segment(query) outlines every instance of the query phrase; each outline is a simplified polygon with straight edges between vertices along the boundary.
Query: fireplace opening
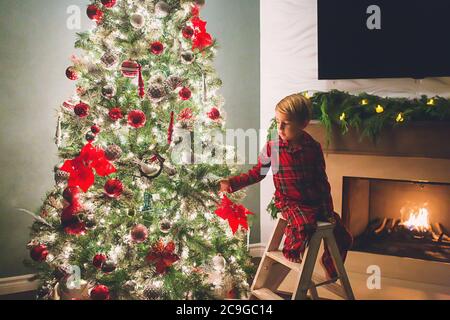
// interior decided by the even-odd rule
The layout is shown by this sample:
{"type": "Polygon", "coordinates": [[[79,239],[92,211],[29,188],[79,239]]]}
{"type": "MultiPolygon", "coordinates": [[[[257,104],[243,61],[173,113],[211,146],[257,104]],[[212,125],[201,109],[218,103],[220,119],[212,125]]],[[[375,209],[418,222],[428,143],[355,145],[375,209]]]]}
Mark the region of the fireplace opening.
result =
{"type": "Polygon", "coordinates": [[[352,250],[357,251],[450,263],[450,205],[450,184],[415,181],[409,181],[348,177],[344,177],[343,190],[343,203],[342,214],[343,220],[355,239],[352,250]]]}

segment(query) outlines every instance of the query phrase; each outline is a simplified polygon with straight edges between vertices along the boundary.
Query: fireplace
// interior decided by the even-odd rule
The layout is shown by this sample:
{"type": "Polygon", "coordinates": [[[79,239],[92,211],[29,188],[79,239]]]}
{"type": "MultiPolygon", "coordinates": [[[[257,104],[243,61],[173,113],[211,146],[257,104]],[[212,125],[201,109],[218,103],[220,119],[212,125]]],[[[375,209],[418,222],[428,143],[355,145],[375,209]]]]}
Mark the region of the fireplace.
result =
{"type": "Polygon", "coordinates": [[[352,250],[362,252],[450,263],[450,208],[450,184],[429,182],[352,177],[343,177],[343,220],[355,239],[354,245],[352,250]]]}

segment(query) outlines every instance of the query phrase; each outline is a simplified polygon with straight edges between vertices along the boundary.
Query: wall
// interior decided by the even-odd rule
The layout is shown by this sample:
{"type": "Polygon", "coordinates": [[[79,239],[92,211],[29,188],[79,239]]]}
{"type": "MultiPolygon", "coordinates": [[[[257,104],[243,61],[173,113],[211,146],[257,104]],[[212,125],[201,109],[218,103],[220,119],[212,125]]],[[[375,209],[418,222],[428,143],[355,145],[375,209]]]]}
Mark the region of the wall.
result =
{"type": "MultiPolygon", "coordinates": [[[[29,255],[25,247],[29,239],[29,227],[32,222],[31,217],[19,212],[14,208],[24,208],[34,211],[39,207],[45,194],[53,185],[53,166],[57,164],[56,149],[52,141],[56,124],[55,109],[73,93],[73,82],[67,80],[63,72],[70,63],[69,57],[74,51],[73,46],[77,30],[67,30],[66,23],[68,5],[79,5],[82,9],[82,31],[93,25],[84,14],[89,0],[24,0],[18,1],[0,0],[0,63],[2,71],[0,77],[0,151],[0,278],[28,273],[32,271],[24,267],[21,261],[29,255]]],[[[202,15],[207,21],[210,33],[218,39],[221,47],[217,61],[217,69],[224,81],[223,93],[228,102],[226,106],[229,120],[228,128],[259,128],[259,120],[257,116],[259,109],[259,0],[208,0],[202,15]],[[247,112],[241,113],[244,105],[247,112]]],[[[246,205],[255,212],[259,212],[259,192],[257,188],[250,190],[246,205]]],[[[252,233],[252,242],[259,242],[258,226],[252,233]]]]}
{"type": "MultiPolygon", "coordinates": [[[[289,94],[302,91],[327,91],[334,89],[348,91],[352,93],[365,92],[382,96],[397,96],[414,97],[422,94],[450,96],[450,78],[433,78],[417,81],[410,79],[386,79],[331,81],[318,80],[317,45],[317,0],[261,0],[261,125],[262,129],[267,129],[274,114],[274,108],[277,102],[289,94]]],[[[272,231],[274,223],[268,214],[261,214],[261,242],[266,244],[272,231]]],[[[273,183],[269,177],[263,181],[261,189],[261,208],[265,208],[273,193],[273,183]]],[[[327,158],[329,174],[333,169],[332,163],[333,159],[327,158]]],[[[340,208],[340,199],[334,198],[335,207],[340,208]]]]}

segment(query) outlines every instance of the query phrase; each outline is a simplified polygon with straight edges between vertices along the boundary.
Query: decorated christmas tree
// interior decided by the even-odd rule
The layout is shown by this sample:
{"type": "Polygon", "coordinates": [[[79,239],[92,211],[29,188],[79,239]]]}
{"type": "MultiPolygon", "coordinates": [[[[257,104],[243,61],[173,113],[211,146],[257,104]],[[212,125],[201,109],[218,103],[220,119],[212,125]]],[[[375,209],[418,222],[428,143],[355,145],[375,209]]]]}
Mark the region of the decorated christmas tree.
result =
{"type": "Polygon", "coordinates": [[[55,168],[55,187],[48,192],[32,227],[32,239],[28,245],[31,259],[27,263],[36,270],[40,280],[39,299],[205,299],[238,298],[245,296],[248,290],[247,276],[253,268],[247,252],[248,227],[247,218],[250,212],[237,203],[245,196],[238,192],[231,199],[218,193],[218,180],[237,173],[237,167],[227,164],[236,158],[234,149],[215,139],[225,131],[224,100],[217,92],[222,84],[214,69],[212,62],[217,51],[217,43],[208,32],[200,14],[204,0],[92,0],[87,9],[87,16],[96,23],[94,29],[79,34],[75,46],[82,54],[72,56],[72,64],[66,71],[67,78],[76,82],[76,94],[62,104],[58,111],[58,121],[55,139],[61,161],[55,168]]]}

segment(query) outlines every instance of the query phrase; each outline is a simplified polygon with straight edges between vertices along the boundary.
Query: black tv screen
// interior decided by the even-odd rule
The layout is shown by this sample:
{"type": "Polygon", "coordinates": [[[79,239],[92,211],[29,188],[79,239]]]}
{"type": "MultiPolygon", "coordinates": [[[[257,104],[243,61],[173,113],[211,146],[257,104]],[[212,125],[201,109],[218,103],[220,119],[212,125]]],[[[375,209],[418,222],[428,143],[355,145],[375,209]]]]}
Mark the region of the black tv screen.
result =
{"type": "Polygon", "coordinates": [[[318,0],[318,49],[319,79],[355,79],[378,78],[410,78],[421,79],[427,77],[441,77],[450,76],[450,0],[318,0]]]}

